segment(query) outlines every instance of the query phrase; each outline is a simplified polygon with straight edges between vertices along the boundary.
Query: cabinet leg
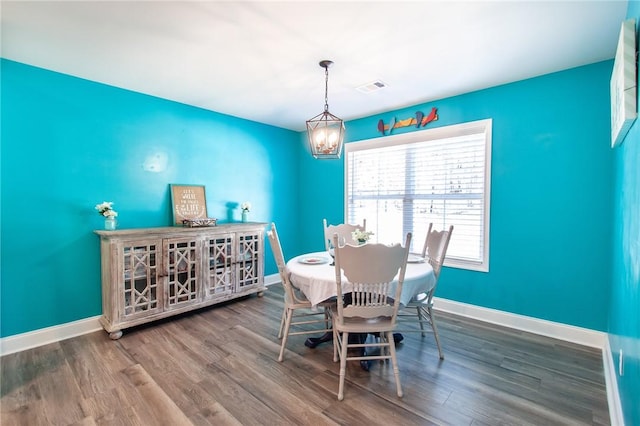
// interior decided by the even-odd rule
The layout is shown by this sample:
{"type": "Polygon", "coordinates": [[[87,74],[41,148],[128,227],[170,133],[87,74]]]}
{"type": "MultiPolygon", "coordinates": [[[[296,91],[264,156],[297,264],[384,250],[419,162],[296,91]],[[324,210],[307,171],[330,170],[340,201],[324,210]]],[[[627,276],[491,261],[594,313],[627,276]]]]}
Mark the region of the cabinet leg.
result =
{"type": "Polygon", "coordinates": [[[123,332],[121,330],[117,330],[119,331],[116,331],[109,333],[109,337],[113,340],[117,340],[122,337],[123,332]]]}
{"type": "Polygon", "coordinates": [[[263,297],[264,295],[264,291],[259,291],[261,292],[257,292],[257,296],[259,297],[263,297]]]}

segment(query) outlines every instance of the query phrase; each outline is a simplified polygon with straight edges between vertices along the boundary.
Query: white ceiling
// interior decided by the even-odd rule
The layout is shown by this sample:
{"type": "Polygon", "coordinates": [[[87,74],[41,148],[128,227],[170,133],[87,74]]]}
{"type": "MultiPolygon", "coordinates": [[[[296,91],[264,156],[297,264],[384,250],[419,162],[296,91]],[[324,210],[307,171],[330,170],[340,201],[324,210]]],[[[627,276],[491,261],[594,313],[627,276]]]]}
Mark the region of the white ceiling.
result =
{"type": "Polygon", "coordinates": [[[298,131],[304,129],[305,121],[324,109],[324,70],[317,63],[324,58],[336,62],[329,70],[329,109],[333,114],[348,120],[613,58],[622,21],[626,15],[627,1],[443,1],[268,1],[68,1],[2,1],[2,57],[43,68],[227,114],[298,131]],[[376,80],[384,81],[386,88],[366,95],[355,88],[376,80]]]}

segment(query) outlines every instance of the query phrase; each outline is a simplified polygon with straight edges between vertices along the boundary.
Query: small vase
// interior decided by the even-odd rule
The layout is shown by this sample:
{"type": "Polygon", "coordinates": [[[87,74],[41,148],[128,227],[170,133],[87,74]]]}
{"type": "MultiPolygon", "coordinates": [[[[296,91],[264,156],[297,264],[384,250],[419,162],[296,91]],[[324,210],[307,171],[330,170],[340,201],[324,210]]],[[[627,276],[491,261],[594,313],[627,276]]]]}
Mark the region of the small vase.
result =
{"type": "Polygon", "coordinates": [[[244,211],[243,209],[242,213],[241,220],[243,222],[248,222],[248,211],[244,211]]]}
{"type": "Polygon", "coordinates": [[[115,230],[116,228],[116,221],[115,217],[107,217],[105,218],[105,222],[104,224],[105,230],[115,230]]]}

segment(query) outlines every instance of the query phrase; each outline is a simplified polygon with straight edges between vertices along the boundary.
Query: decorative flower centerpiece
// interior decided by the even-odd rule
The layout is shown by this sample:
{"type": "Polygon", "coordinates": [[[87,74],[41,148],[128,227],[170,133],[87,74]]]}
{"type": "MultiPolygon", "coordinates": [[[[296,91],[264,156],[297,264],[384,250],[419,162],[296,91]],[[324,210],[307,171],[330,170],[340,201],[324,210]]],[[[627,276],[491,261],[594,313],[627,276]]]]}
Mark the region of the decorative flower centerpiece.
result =
{"type": "Polygon", "coordinates": [[[104,226],[105,230],[116,230],[116,218],[118,214],[112,207],[114,202],[104,202],[96,205],[95,208],[101,216],[105,217],[105,222],[104,226]]]}
{"type": "Polygon", "coordinates": [[[113,218],[118,216],[118,213],[112,208],[113,204],[113,202],[104,202],[96,205],[95,208],[99,213],[101,215],[105,217],[106,218],[113,218]]]}
{"type": "Polygon", "coordinates": [[[370,231],[363,231],[359,229],[357,229],[351,233],[354,240],[356,240],[359,244],[363,244],[367,242],[372,234],[373,235],[375,234],[374,233],[370,231]]]}

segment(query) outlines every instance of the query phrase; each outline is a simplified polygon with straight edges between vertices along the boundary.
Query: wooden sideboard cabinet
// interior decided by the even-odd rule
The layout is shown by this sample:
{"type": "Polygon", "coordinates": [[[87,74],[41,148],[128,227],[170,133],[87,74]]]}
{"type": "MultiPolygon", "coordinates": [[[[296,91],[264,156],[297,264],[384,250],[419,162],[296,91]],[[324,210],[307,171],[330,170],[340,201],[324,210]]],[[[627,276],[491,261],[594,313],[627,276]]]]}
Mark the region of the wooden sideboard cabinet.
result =
{"type": "Polygon", "coordinates": [[[265,223],[234,223],[208,227],[169,227],[95,231],[100,236],[103,315],[99,320],[112,339],[121,338],[123,329],[236,298],[256,293],[261,297],[265,288],[264,283],[264,235],[265,223]]]}

